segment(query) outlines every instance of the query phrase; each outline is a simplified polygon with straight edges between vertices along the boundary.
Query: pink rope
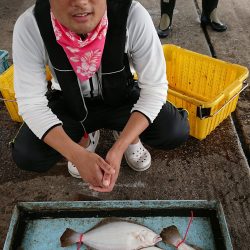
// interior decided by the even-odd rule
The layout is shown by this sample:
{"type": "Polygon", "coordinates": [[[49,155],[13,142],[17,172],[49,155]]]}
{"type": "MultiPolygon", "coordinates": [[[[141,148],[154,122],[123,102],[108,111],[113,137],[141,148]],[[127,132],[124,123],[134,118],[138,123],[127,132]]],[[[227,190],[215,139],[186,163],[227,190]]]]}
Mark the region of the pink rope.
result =
{"type": "Polygon", "coordinates": [[[80,250],[81,248],[81,247],[83,240],[83,234],[81,234],[79,240],[77,247],[77,250],[80,250]]]}
{"type": "Polygon", "coordinates": [[[189,229],[191,225],[192,221],[194,217],[193,215],[193,211],[191,211],[191,216],[189,220],[188,226],[186,230],[185,236],[184,236],[183,240],[180,241],[176,246],[177,250],[179,247],[179,246],[185,242],[189,229]]]}

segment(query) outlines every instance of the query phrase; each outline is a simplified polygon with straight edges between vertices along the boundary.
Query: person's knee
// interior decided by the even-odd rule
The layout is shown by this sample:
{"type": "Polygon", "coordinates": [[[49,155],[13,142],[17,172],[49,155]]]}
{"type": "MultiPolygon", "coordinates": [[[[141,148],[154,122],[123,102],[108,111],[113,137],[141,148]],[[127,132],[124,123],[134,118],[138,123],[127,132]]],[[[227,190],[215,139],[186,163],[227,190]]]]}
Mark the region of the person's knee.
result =
{"type": "Polygon", "coordinates": [[[174,130],[172,134],[171,142],[170,143],[166,143],[167,148],[174,148],[178,146],[179,146],[187,141],[189,136],[190,130],[190,128],[188,118],[188,112],[185,110],[179,110],[180,114],[181,114],[182,118],[178,123],[174,130]]]}
{"type": "Polygon", "coordinates": [[[166,131],[166,133],[162,133],[162,134],[158,140],[156,140],[154,145],[150,145],[156,148],[166,150],[175,148],[179,146],[187,141],[189,137],[190,129],[188,118],[188,114],[186,110],[183,110],[179,111],[182,117],[183,118],[177,121],[179,122],[174,123],[173,126],[166,131]]]}
{"type": "Polygon", "coordinates": [[[168,138],[158,147],[164,150],[165,149],[172,149],[177,147],[184,143],[188,140],[189,136],[189,127],[188,122],[187,124],[183,124],[183,126],[179,129],[173,132],[173,133],[171,137],[172,138],[168,138]]]}
{"type": "Polygon", "coordinates": [[[187,118],[186,118],[184,119],[183,119],[180,125],[178,130],[174,133],[174,138],[172,140],[172,148],[174,148],[184,143],[188,140],[189,136],[190,130],[189,122],[187,118]]]}
{"type": "Polygon", "coordinates": [[[26,149],[24,148],[16,148],[13,144],[12,151],[12,156],[13,160],[17,166],[19,168],[23,170],[29,171],[40,172],[45,172],[51,168],[54,164],[55,163],[51,163],[47,162],[41,160],[37,155],[33,154],[26,149]]]}

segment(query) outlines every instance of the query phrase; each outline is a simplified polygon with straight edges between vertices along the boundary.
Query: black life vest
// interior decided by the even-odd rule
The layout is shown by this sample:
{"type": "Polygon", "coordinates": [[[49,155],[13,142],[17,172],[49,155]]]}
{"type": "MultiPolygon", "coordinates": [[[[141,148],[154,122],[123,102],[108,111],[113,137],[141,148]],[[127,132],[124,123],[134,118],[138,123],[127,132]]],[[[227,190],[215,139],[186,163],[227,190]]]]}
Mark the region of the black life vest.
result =
{"type": "MultiPolygon", "coordinates": [[[[133,77],[130,71],[127,54],[124,53],[126,40],[126,26],[128,14],[132,0],[107,0],[107,12],[109,23],[102,59],[102,95],[105,103],[114,106],[124,103],[128,98],[132,89],[134,88],[134,84],[133,77]]],[[[57,78],[60,85],[65,102],[72,116],[77,120],[82,121],[86,115],[86,110],[77,77],[62,47],[57,43],[51,21],[50,12],[50,5],[49,0],[37,0],[35,5],[34,14],[42,37],[57,78]]]]}

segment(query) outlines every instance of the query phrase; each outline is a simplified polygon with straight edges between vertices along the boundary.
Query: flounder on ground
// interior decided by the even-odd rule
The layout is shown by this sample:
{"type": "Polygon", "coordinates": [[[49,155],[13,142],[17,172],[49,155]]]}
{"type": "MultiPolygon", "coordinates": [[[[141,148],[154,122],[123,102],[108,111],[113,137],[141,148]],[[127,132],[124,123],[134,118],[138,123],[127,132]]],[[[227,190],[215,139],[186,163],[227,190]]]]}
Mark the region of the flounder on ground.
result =
{"type": "Polygon", "coordinates": [[[153,246],[162,240],[160,236],[148,228],[130,221],[123,220],[110,218],[111,219],[105,219],[93,228],[83,234],[74,231],[74,230],[67,228],[63,234],[60,239],[62,247],[66,247],[78,242],[81,240],[82,243],[88,247],[97,250],[135,250],[151,246],[153,246]]]}

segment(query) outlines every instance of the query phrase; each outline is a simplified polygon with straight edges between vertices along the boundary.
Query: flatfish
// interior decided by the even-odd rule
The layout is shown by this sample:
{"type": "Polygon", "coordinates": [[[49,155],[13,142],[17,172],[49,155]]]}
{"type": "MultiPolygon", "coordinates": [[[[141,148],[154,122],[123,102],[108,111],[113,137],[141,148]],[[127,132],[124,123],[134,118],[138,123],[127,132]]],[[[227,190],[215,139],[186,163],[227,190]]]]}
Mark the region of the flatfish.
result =
{"type": "Polygon", "coordinates": [[[81,242],[88,247],[92,249],[99,250],[135,250],[151,246],[153,246],[162,240],[160,236],[150,229],[146,227],[131,221],[122,220],[115,218],[111,218],[109,219],[105,219],[98,224],[93,228],[86,232],[82,233],[77,232],[71,229],[67,228],[61,237],[61,246],[64,247],[77,243],[81,242]]]}

